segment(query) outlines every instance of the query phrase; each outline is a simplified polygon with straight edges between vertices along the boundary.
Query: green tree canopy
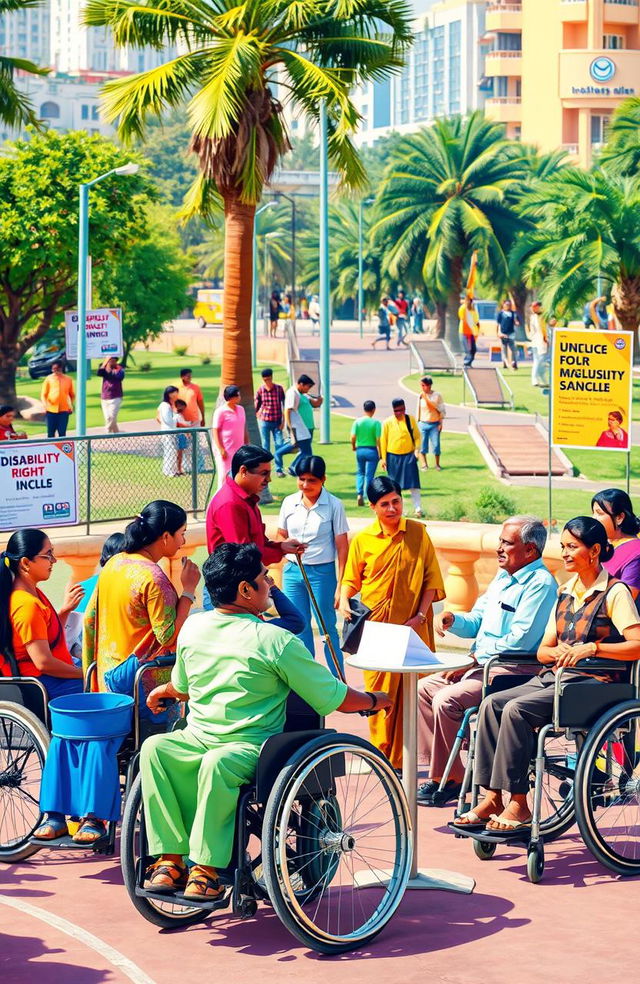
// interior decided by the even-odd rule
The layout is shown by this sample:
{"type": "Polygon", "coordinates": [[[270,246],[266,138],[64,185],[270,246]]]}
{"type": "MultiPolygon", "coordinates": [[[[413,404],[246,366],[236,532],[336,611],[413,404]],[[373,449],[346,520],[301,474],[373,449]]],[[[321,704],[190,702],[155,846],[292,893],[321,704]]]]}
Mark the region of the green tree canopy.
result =
{"type": "Polygon", "coordinates": [[[173,215],[171,208],[157,206],[151,209],[147,234],[134,241],[124,256],[115,264],[107,264],[101,268],[94,289],[96,306],[121,307],[123,312],[124,365],[134,344],[158,337],[162,332],[164,323],[178,316],[190,303],[188,288],[191,281],[192,259],[183,251],[178,234],[172,229],[171,222],[173,215]]]}
{"type": "MultiPolygon", "coordinates": [[[[77,290],[78,236],[78,186],[133,158],[100,136],[89,136],[84,132],[59,133],[50,131],[43,135],[32,134],[31,139],[8,144],[0,161],[0,401],[15,403],[15,369],[22,354],[44,335],[60,312],[75,306],[77,290]]],[[[146,213],[153,196],[148,179],[141,172],[136,176],[107,178],[91,191],[90,228],[90,248],[96,276],[104,264],[121,262],[136,239],[146,234],[147,222],[146,213]]]]}
{"type": "Polygon", "coordinates": [[[603,168],[614,174],[624,176],[637,176],[640,170],[640,97],[631,97],[620,104],[613,115],[608,132],[607,143],[601,155],[600,162],[603,168]]]}
{"type": "Polygon", "coordinates": [[[527,175],[524,154],[515,143],[505,139],[503,127],[486,120],[480,111],[465,118],[459,116],[437,120],[432,127],[404,137],[390,149],[389,160],[376,202],[377,220],[373,229],[374,241],[384,249],[384,267],[395,280],[414,279],[419,271],[430,295],[436,300],[447,298],[447,333],[449,345],[458,350],[457,308],[464,283],[464,272],[474,250],[478,251],[480,269],[490,270],[493,283],[506,285],[509,278],[508,250],[522,221],[513,208],[518,183],[527,175]]]}

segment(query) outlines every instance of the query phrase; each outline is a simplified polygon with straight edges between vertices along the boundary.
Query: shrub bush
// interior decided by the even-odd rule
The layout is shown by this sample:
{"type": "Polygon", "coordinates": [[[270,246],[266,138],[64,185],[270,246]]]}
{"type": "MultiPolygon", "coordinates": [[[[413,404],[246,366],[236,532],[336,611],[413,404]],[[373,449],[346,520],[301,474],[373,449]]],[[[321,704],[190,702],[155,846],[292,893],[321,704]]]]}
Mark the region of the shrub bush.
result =
{"type": "Polygon", "coordinates": [[[212,361],[210,356],[205,354],[200,357],[200,361],[202,365],[207,365],[211,364],[211,360],[212,361]]]}
{"type": "Polygon", "coordinates": [[[517,512],[517,506],[513,499],[498,490],[487,487],[481,490],[475,502],[475,514],[479,522],[486,523],[499,523],[517,512]]]}
{"type": "Polygon", "coordinates": [[[173,347],[173,353],[178,356],[185,356],[188,351],[188,346],[184,345],[178,345],[173,347]]]}
{"type": "Polygon", "coordinates": [[[152,370],[153,366],[151,362],[142,362],[138,367],[139,371],[147,373],[152,370]]]}

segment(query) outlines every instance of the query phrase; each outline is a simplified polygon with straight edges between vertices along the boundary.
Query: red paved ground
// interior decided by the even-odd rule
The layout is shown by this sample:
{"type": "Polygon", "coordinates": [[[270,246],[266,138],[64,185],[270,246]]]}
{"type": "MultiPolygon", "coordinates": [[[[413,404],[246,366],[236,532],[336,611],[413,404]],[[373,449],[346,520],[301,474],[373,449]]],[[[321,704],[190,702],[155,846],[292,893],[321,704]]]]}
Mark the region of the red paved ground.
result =
{"type": "MultiPolygon", "coordinates": [[[[565,984],[590,984],[609,979],[614,968],[635,966],[634,917],[638,895],[638,882],[617,880],[588,855],[575,831],[548,847],[544,882],[534,886],[526,880],[525,855],[520,849],[503,849],[488,863],[477,860],[469,843],[444,832],[450,810],[420,809],[420,863],[457,870],[476,877],[478,887],[471,897],[438,892],[408,892],[394,920],[368,950],[335,958],[320,957],[304,949],[287,933],[269,907],[261,906],[255,919],[241,922],[222,914],[201,925],[175,932],[160,932],[135,913],[122,886],[118,859],[42,851],[24,864],[0,868],[0,980],[6,984],[120,984],[125,981],[164,984],[186,981],[241,982],[299,981],[308,984],[326,984],[327,979],[359,984],[375,980],[456,984],[561,981],[565,984]],[[54,914],[82,927],[135,963],[142,973],[117,967],[113,953],[108,958],[35,916],[54,914]],[[36,915],[8,907],[1,896],[36,907],[36,915]]],[[[362,720],[335,714],[330,724],[342,730],[350,723],[362,733],[362,720]]]]}

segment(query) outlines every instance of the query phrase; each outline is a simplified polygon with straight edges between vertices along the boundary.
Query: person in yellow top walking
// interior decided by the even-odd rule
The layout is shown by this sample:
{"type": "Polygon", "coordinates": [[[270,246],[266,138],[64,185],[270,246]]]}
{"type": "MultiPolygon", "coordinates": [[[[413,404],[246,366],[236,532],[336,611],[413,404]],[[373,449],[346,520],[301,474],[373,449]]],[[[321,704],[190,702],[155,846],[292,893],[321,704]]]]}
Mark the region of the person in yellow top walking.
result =
{"type": "Polygon", "coordinates": [[[441,394],[433,390],[433,381],[431,377],[425,376],[420,380],[421,392],[417,400],[416,417],[421,437],[419,456],[422,470],[427,470],[428,466],[426,455],[429,450],[435,455],[436,470],[441,471],[440,460],[441,449],[440,442],[440,437],[446,412],[444,401],[441,394]]]}
{"type": "Polygon", "coordinates": [[[415,418],[406,413],[405,401],[399,398],[392,401],[393,415],[384,420],[380,440],[381,468],[387,471],[389,478],[398,483],[400,489],[410,491],[416,518],[422,518],[419,475],[417,463],[420,441],[420,433],[415,418]]]}
{"type": "Polygon", "coordinates": [[[471,367],[477,351],[476,339],[479,333],[480,323],[479,315],[472,297],[467,296],[458,311],[459,323],[459,332],[465,354],[464,359],[464,367],[471,367]]]}
{"type": "Polygon", "coordinates": [[[44,379],[41,390],[41,400],[46,411],[47,429],[47,436],[51,438],[58,436],[62,437],[66,436],[69,417],[73,410],[73,401],[75,397],[73,382],[71,378],[65,375],[63,362],[53,362],[51,374],[44,379]]]}
{"type": "MultiPolygon", "coordinates": [[[[435,550],[424,525],[402,516],[403,504],[399,485],[386,476],[378,476],[368,485],[367,494],[376,518],[372,524],[354,536],[350,546],[341,587],[339,611],[347,621],[351,618],[350,599],[360,592],[363,603],[371,609],[371,621],[411,626],[419,636],[431,649],[435,650],[432,604],[444,598],[444,585],[435,550]]],[[[393,705],[386,715],[379,714],[368,718],[371,740],[389,759],[394,768],[400,768],[402,763],[403,731],[402,674],[366,670],[365,675],[366,685],[372,689],[383,686],[393,700],[393,705]]]]}

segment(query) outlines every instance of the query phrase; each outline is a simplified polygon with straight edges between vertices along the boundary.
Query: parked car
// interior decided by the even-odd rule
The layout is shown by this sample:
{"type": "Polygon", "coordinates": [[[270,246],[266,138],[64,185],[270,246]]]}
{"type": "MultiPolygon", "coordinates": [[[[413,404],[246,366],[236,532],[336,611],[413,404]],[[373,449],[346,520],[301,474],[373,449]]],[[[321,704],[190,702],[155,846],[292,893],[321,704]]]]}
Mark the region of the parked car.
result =
{"type": "Polygon", "coordinates": [[[33,347],[31,356],[27,364],[29,374],[32,379],[42,378],[50,374],[52,363],[62,361],[67,370],[75,370],[77,364],[67,359],[66,355],[64,335],[56,335],[46,336],[33,347]]]}

